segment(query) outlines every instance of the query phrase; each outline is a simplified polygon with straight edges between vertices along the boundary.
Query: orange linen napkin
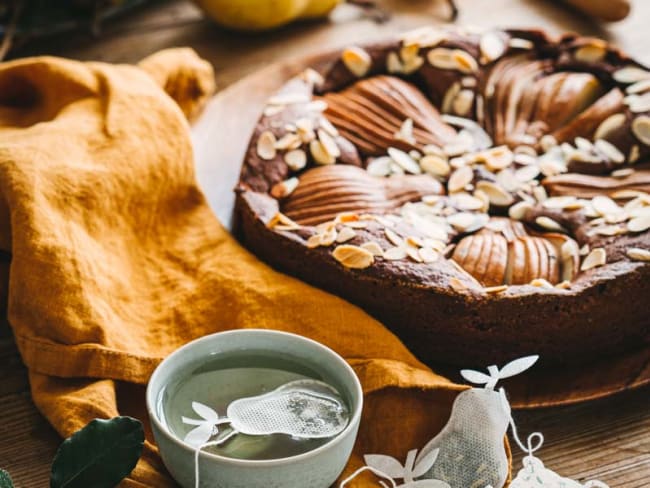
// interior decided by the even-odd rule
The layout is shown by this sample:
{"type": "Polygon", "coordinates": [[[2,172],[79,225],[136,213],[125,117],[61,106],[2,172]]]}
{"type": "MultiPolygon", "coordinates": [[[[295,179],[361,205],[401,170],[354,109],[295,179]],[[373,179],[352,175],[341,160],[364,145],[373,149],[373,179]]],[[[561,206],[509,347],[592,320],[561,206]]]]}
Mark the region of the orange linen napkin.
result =
{"type": "MultiPolygon", "coordinates": [[[[68,436],[94,418],[130,414],[145,421],[143,390],[154,368],[169,352],[202,335],[234,328],[269,328],[299,333],[329,346],[348,359],[359,375],[367,397],[358,443],[346,474],[361,465],[363,453],[384,453],[403,459],[409,449],[422,446],[446,423],[455,394],[463,388],[437,375],[415,359],[393,334],[358,308],[341,299],[272,270],[240,246],[216,220],[196,182],[187,116],[193,114],[214,88],[212,69],[189,49],[164,51],[135,66],[87,63],[44,57],[0,64],[0,194],[0,249],[11,253],[8,314],[22,358],[29,369],[33,401],[62,436],[68,436]]],[[[143,458],[123,486],[172,486],[149,435],[143,458]]],[[[377,486],[370,476],[360,479],[353,486],[377,486]]],[[[238,161],[214,161],[218,164],[234,164],[238,161]]]]}

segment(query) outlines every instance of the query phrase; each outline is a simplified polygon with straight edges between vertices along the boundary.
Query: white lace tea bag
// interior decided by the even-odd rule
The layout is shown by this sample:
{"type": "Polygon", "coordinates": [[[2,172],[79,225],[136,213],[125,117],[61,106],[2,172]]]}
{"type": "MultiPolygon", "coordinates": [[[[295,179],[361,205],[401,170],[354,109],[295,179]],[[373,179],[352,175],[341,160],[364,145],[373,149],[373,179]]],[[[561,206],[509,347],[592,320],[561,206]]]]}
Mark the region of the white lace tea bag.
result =
{"type": "Polygon", "coordinates": [[[516,360],[506,365],[500,370],[495,366],[488,367],[488,375],[477,371],[469,370],[460,371],[466,380],[476,384],[484,384],[485,388],[473,388],[460,393],[454,402],[450,419],[442,431],[422,449],[419,458],[423,457],[436,448],[441,450],[436,463],[423,477],[445,481],[453,488],[483,488],[488,485],[495,487],[503,486],[508,476],[509,464],[504,444],[504,438],[507,432],[511,416],[510,406],[503,392],[494,389],[499,380],[519,374],[533,365],[537,359],[537,355],[516,360]]]}
{"type": "MultiPolygon", "coordinates": [[[[371,471],[379,477],[390,481],[393,487],[423,488],[428,487],[470,488],[503,487],[508,476],[509,463],[505,448],[504,441],[511,419],[511,409],[503,390],[494,390],[498,381],[521,373],[531,367],[537,360],[539,356],[530,356],[510,362],[502,368],[490,366],[487,374],[471,370],[461,370],[462,377],[473,383],[485,386],[481,388],[473,388],[459,393],[454,402],[448,424],[415,456],[416,451],[410,451],[404,467],[396,460],[388,456],[369,455],[365,457],[366,465],[342,483],[341,488],[360,472],[364,470],[371,471]],[[399,486],[394,482],[394,478],[403,478],[405,483],[399,486]]],[[[382,487],[387,485],[381,481],[382,487]]]]}
{"type": "Polygon", "coordinates": [[[201,419],[181,418],[184,424],[196,426],[183,437],[185,442],[195,447],[195,486],[199,487],[199,453],[205,447],[222,445],[238,434],[245,434],[251,436],[267,436],[275,434],[284,434],[297,439],[320,439],[333,437],[341,433],[349,423],[349,411],[336,391],[328,384],[315,380],[296,380],[283,385],[268,393],[252,397],[237,399],[228,405],[225,417],[221,417],[211,408],[201,403],[193,402],[191,407],[201,419]],[[219,425],[228,424],[231,430],[220,437],[219,425]]]}
{"type": "Polygon", "coordinates": [[[519,438],[514,421],[511,421],[512,431],[513,438],[519,447],[528,454],[522,460],[523,467],[518,473],[511,483],[510,488],[610,488],[605,483],[595,480],[589,481],[584,484],[575,481],[561,476],[544,466],[543,462],[538,458],[534,456],[534,452],[540,449],[544,440],[543,434],[536,432],[528,436],[527,445],[525,447],[519,438]],[[532,445],[535,439],[537,440],[537,445],[532,445]]]}

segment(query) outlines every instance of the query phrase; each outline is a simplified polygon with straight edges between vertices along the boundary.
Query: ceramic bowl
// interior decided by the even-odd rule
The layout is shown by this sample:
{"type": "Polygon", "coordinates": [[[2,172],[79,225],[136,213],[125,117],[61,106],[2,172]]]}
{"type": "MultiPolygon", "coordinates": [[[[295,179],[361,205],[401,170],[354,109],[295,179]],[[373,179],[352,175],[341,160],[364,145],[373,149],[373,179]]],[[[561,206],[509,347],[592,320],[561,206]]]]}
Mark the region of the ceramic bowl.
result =
{"type": "Polygon", "coordinates": [[[292,356],[319,373],[340,392],[350,408],[350,420],[344,431],[323,445],[300,455],[270,460],[248,460],[225,457],[202,451],[199,458],[200,486],[214,488],[327,488],[333,484],[344,468],[350,456],[357,434],[361,415],[363,399],[361,385],[352,368],[335,352],[323,345],[301,336],[278,331],[255,329],[241,329],[209,335],[189,343],[169,355],[154,372],[147,387],[146,402],[154,436],[164,463],[171,474],[183,488],[195,487],[194,463],[195,449],[173,434],[166,425],[162,416],[161,393],[167,385],[179,380],[183,373],[207,359],[219,354],[245,350],[264,351],[265,355],[292,356]]]}

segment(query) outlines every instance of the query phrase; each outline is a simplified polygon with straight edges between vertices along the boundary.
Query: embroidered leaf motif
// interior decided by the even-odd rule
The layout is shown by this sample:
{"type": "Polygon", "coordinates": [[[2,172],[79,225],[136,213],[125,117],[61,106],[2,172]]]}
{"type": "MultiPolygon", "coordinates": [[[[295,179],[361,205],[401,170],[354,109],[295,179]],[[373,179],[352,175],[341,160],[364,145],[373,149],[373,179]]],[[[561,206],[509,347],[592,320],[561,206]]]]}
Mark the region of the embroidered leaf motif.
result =
{"type": "Polygon", "coordinates": [[[404,474],[404,469],[400,462],[391,456],[383,455],[373,454],[371,455],[365,455],[364,458],[366,465],[377,470],[378,470],[392,478],[403,478],[404,474]]]}
{"type": "Polygon", "coordinates": [[[539,355],[533,355],[514,360],[502,367],[499,373],[499,378],[502,379],[508,378],[522,373],[531,367],[536,363],[539,358],[539,355]]]}
{"type": "Polygon", "coordinates": [[[463,369],[460,373],[464,379],[472,383],[477,384],[486,384],[491,381],[491,377],[488,375],[481,372],[476,371],[468,369],[463,369]]]}
{"type": "Polygon", "coordinates": [[[423,475],[432,468],[440,452],[439,448],[437,448],[424,455],[420,460],[415,466],[413,470],[412,476],[415,478],[419,477],[423,475]]]}

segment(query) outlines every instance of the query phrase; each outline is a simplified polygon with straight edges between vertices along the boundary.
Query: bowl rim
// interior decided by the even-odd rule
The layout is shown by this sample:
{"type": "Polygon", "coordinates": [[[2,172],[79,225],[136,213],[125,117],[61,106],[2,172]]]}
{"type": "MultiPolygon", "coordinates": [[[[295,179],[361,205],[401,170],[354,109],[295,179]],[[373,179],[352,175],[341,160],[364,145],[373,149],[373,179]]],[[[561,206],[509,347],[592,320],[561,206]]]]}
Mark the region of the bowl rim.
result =
{"type": "Polygon", "coordinates": [[[316,448],[297,455],[279,458],[257,460],[233,458],[212,453],[201,450],[198,457],[236,466],[245,466],[251,468],[277,466],[302,461],[317,456],[322,452],[329,450],[342,442],[353,431],[357,429],[361,418],[364,402],[363,390],[359,379],[351,366],[344,358],[331,348],[313,339],[297,334],[273,329],[247,328],[245,329],[234,329],[213,333],[193,340],[176,349],[161,361],[152,374],[147,384],[145,397],[147,411],[150,421],[162,435],[173,442],[177,447],[189,452],[194,456],[197,450],[173,434],[162,423],[155,411],[154,407],[160,389],[154,394],[152,385],[157,377],[163,374],[164,365],[169,363],[173,357],[180,356],[195,348],[198,344],[208,342],[231,335],[239,335],[256,334],[288,338],[304,342],[308,345],[322,350],[342,366],[344,371],[352,378],[353,384],[352,394],[358,396],[358,403],[346,427],[337,435],[322,445],[316,448]]]}

